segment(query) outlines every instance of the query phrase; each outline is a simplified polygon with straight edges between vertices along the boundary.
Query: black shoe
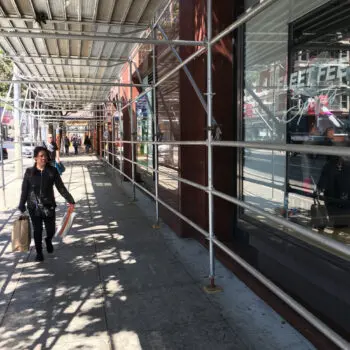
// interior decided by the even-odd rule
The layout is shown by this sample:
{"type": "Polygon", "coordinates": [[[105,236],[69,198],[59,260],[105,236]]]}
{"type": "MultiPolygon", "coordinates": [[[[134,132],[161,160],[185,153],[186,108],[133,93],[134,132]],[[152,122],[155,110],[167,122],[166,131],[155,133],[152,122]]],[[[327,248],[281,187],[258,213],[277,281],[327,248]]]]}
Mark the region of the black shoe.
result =
{"type": "Polygon", "coordinates": [[[45,238],[45,240],[48,254],[49,253],[53,253],[54,249],[53,244],[52,246],[52,241],[49,239],[45,238]]]}
{"type": "Polygon", "coordinates": [[[40,262],[44,261],[44,257],[42,253],[37,253],[35,260],[35,261],[40,262]]]}

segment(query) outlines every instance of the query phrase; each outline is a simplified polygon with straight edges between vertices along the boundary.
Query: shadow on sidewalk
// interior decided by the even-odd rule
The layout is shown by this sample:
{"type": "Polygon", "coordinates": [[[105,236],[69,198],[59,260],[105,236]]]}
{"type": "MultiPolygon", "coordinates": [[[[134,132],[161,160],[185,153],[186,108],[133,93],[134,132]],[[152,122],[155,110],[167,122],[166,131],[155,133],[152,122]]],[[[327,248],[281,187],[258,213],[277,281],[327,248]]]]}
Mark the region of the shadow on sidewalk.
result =
{"type": "Polygon", "coordinates": [[[246,348],[200,289],[198,282],[189,275],[181,262],[169,249],[160,231],[152,230],[150,221],[140,210],[105,173],[103,165],[96,161],[82,161],[71,164],[75,167],[81,167],[81,177],[70,180],[72,192],[82,190],[86,197],[78,203],[76,220],[71,232],[63,241],[55,243],[55,253],[50,256],[46,253],[44,263],[33,263],[34,254],[26,255],[29,259],[20,258],[15,264],[16,257],[11,253],[4,253],[1,257],[1,279],[6,278],[0,296],[0,300],[7,300],[6,310],[0,324],[0,349],[51,349],[55,348],[94,349],[242,349],[246,348]]]}

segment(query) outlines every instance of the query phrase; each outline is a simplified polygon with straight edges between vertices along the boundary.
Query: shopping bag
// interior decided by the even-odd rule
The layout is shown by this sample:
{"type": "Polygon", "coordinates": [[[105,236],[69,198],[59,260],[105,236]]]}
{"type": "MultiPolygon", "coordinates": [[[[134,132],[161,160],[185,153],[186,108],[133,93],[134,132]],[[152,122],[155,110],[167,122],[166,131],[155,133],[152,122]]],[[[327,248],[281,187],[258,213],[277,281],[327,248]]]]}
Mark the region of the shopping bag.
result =
{"type": "Polygon", "coordinates": [[[65,170],[65,167],[62,162],[59,163],[55,161],[55,166],[61,176],[62,174],[65,170]]]}
{"type": "Polygon", "coordinates": [[[327,225],[329,220],[327,210],[325,205],[321,205],[319,200],[314,199],[314,203],[311,207],[311,223],[314,228],[320,229],[324,229],[327,225]]]}
{"type": "Polygon", "coordinates": [[[14,222],[13,226],[11,239],[12,243],[12,251],[15,252],[26,252],[29,250],[31,239],[30,224],[29,217],[27,216],[22,215],[14,222]]]}
{"type": "Polygon", "coordinates": [[[69,207],[63,218],[61,223],[58,229],[57,230],[56,235],[57,235],[62,238],[63,237],[68,234],[72,226],[76,213],[74,212],[74,208],[69,207]]]}

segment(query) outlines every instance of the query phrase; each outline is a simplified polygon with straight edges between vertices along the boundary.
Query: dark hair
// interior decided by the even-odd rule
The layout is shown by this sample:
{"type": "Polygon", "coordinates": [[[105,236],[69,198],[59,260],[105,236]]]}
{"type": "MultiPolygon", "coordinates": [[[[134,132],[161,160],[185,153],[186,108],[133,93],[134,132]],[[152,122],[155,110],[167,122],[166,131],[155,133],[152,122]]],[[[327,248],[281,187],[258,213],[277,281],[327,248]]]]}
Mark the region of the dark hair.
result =
{"type": "MultiPolygon", "coordinates": [[[[45,147],[41,146],[36,146],[33,152],[33,156],[34,158],[37,157],[40,152],[44,151],[46,153],[48,161],[49,159],[49,155],[48,151],[45,147]]],[[[30,167],[29,174],[30,176],[34,176],[35,172],[36,165],[36,161],[31,169],[30,167]]]]}
{"type": "Polygon", "coordinates": [[[48,159],[49,155],[48,151],[45,147],[41,146],[36,146],[38,147],[35,147],[33,154],[33,156],[34,158],[38,156],[39,153],[43,151],[44,152],[45,152],[48,159]]]}

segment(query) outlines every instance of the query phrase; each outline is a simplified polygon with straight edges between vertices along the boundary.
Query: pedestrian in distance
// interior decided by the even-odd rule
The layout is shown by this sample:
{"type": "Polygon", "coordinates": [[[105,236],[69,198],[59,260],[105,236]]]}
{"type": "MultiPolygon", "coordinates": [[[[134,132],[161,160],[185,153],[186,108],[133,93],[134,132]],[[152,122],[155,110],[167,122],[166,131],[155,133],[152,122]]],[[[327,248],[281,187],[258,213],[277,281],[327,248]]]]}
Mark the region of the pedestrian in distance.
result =
{"type": "Polygon", "coordinates": [[[35,164],[26,170],[23,180],[20,201],[18,208],[23,215],[27,208],[33,225],[35,246],[37,255],[35,261],[44,261],[42,249],[42,232],[44,223],[46,230],[46,236],[45,240],[48,253],[53,253],[54,249],[52,242],[55,233],[56,205],[53,186],[55,185],[60,194],[65,198],[69,206],[74,208],[75,201],[64,185],[57,169],[48,162],[49,157],[48,150],[43,147],[39,146],[34,149],[34,156],[35,164]]]}
{"type": "Polygon", "coordinates": [[[70,155],[69,154],[70,140],[69,139],[67,135],[66,135],[64,139],[64,141],[65,151],[66,155],[70,155]]]}
{"type": "Polygon", "coordinates": [[[84,140],[85,150],[87,154],[89,153],[91,146],[91,141],[88,135],[87,135],[84,140]]]}
{"type": "Polygon", "coordinates": [[[75,155],[78,155],[78,152],[79,142],[76,136],[73,140],[73,146],[75,151],[75,155]]]}
{"type": "Polygon", "coordinates": [[[55,166],[55,162],[60,163],[60,156],[59,149],[56,142],[54,141],[53,136],[52,134],[48,134],[46,143],[44,140],[43,144],[43,148],[44,146],[48,151],[49,157],[48,161],[50,162],[51,166],[55,166]]]}

